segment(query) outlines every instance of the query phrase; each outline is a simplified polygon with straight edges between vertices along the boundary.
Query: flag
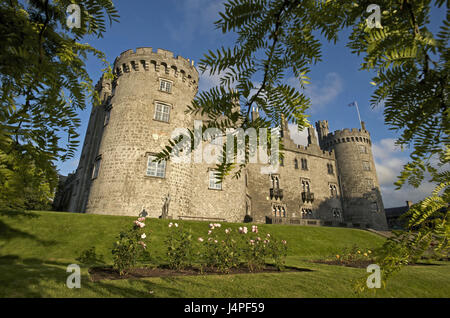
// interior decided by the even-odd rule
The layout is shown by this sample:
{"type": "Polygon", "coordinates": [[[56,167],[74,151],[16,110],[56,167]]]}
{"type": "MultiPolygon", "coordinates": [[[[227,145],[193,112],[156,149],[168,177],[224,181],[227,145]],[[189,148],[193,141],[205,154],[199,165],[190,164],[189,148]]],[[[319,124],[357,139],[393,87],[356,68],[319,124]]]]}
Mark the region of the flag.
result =
{"type": "Polygon", "coordinates": [[[348,104],[349,107],[356,106],[356,102],[351,102],[353,103],[348,104]]]}

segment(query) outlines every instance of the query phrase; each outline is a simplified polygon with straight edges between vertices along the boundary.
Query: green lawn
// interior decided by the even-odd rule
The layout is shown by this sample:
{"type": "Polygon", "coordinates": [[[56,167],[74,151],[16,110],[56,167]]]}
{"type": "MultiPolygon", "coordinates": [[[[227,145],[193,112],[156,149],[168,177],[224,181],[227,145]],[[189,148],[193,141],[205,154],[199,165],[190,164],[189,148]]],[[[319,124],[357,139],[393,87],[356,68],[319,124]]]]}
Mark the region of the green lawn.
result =
{"type": "MultiPolygon", "coordinates": [[[[356,245],[362,249],[377,248],[383,243],[383,239],[375,234],[360,230],[352,229],[271,225],[259,225],[260,229],[269,232],[287,240],[289,246],[287,264],[306,270],[301,272],[261,274],[218,275],[118,280],[112,281],[91,282],[86,267],[82,266],[81,289],[70,289],[66,288],[67,265],[77,263],[76,259],[82,251],[92,246],[96,246],[96,252],[103,255],[106,263],[112,264],[110,249],[119,231],[129,227],[134,218],[130,217],[108,216],[46,212],[30,212],[24,213],[0,212],[0,297],[450,297],[450,264],[441,262],[434,265],[410,266],[393,278],[385,289],[358,295],[353,293],[351,280],[362,277],[366,270],[313,263],[310,261],[341,253],[343,248],[356,245]]],[[[169,220],[147,219],[145,228],[151,230],[149,245],[152,258],[156,261],[163,259],[165,251],[163,243],[169,220]]],[[[185,226],[193,228],[194,235],[205,237],[209,223],[184,221],[185,226]]],[[[229,224],[234,229],[241,224],[229,224]]]]}

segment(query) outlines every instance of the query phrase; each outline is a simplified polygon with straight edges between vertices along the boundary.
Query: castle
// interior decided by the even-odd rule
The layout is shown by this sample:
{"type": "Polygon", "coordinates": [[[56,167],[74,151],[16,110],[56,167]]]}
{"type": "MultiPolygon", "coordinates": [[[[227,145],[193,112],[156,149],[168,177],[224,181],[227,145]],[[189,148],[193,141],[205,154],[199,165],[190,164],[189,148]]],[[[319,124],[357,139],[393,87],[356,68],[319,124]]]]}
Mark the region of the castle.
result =
{"type": "MultiPolygon", "coordinates": [[[[281,132],[284,148],[284,157],[276,174],[260,174],[260,164],[249,164],[238,179],[227,177],[222,183],[218,183],[214,174],[215,164],[195,163],[156,162],[154,156],[166,145],[174,129],[181,127],[193,127],[194,120],[202,118],[185,112],[198,91],[198,74],[193,62],[166,50],[159,49],[155,52],[150,48],[136,48],[122,53],[114,62],[115,81],[101,78],[96,87],[103,104],[92,109],[78,168],[61,183],[53,204],[58,209],[64,211],[135,216],[144,211],[148,216],[157,218],[165,214],[170,218],[178,219],[287,224],[340,226],[363,228],[386,229],[387,225],[372,154],[370,134],[362,123],[362,129],[344,129],[330,134],[327,121],[316,122],[317,138],[313,127],[308,128],[308,146],[296,145],[290,136],[286,120],[282,123],[281,132]]],[[[259,115],[255,109],[252,113],[253,119],[259,115]]]]}

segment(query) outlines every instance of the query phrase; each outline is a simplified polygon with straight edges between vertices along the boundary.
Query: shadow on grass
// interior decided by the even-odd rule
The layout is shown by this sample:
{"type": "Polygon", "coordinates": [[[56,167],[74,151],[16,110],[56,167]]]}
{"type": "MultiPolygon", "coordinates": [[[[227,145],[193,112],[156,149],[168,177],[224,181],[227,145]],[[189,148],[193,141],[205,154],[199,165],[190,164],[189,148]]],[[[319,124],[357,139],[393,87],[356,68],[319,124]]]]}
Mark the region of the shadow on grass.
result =
{"type": "Polygon", "coordinates": [[[45,261],[35,258],[29,258],[23,259],[15,255],[5,255],[0,257],[0,296],[1,297],[37,298],[46,297],[155,297],[159,296],[153,292],[157,290],[158,294],[174,296],[180,295],[180,291],[166,286],[161,286],[155,283],[145,280],[138,280],[130,279],[125,284],[132,286],[118,286],[113,284],[109,281],[99,282],[91,282],[89,275],[81,274],[81,288],[72,290],[66,287],[67,278],[73,273],[65,271],[70,262],[52,261],[45,261]]]}
{"type": "Polygon", "coordinates": [[[29,239],[39,243],[45,246],[48,246],[57,244],[59,242],[52,240],[44,240],[40,239],[34,235],[28,233],[14,228],[12,227],[0,220],[0,239],[7,240],[9,240],[17,238],[29,239]]]}

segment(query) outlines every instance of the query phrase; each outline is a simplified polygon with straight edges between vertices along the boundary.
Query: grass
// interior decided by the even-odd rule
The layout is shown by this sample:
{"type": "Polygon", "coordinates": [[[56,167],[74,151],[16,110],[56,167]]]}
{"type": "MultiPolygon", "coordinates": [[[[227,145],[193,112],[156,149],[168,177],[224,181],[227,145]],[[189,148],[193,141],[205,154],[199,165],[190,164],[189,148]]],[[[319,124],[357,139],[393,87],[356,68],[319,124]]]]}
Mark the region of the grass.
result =
{"type": "MultiPolygon", "coordinates": [[[[67,289],[66,284],[67,275],[66,269],[69,264],[77,263],[76,259],[83,250],[95,245],[97,254],[103,255],[106,263],[112,264],[111,248],[119,232],[129,227],[134,218],[130,217],[92,215],[51,212],[0,212],[0,297],[211,297],[450,297],[450,264],[441,262],[433,265],[409,266],[388,282],[388,286],[374,293],[354,294],[352,280],[368,275],[363,269],[312,263],[312,260],[322,259],[340,253],[344,249],[356,245],[362,249],[373,249],[381,245],[384,239],[370,232],[353,229],[272,225],[259,225],[260,229],[287,240],[289,245],[287,265],[303,268],[309,271],[291,273],[249,274],[171,277],[90,282],[87,266],[82,266],[81,289],[67,289]]],[[[169,220],[149,219],[145,228],[151,230],[149,245],[152,260],[161,261],[165,254],[164,240],[169,220]]],[[[207,231],[207,222],[182,221],[186,226],[192,228],[195,237],[205,235],[207,231]]],[[[227,227],[238,228],[241,224],[227,224],[227,227]]]]}

